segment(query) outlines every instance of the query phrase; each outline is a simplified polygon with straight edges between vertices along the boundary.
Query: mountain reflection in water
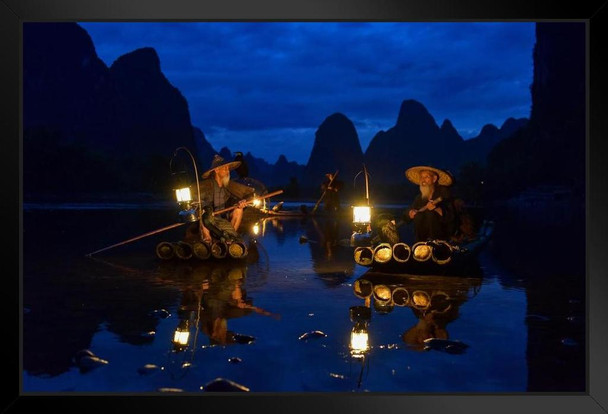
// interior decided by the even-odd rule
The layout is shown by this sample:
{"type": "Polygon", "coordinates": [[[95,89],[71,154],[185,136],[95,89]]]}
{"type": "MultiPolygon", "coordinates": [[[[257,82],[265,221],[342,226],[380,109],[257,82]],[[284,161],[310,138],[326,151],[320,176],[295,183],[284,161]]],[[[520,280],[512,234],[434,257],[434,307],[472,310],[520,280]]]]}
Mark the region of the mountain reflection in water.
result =
{"type": "Polygon", "coordinates": [[[197,392],[213,391],[280,392],[500,392],[584,390],[584,280],[573,270],[532,279],[511,266],[502,247],[509,236],[503,232],[479,257],[483,277],[400,276],[377,274],[355,264],[348,241],[351,231],[349,218],[291,218],[269,219],[258,222],[258,234],[246,236],[251,259],[239,262],[161,261],[153,252],[159,241],[177,241],[184,235],[181,227],[86,258],[84,254],[174,222],[174,212],[162,209],[139,210],[99,209],[72,210],[44,208],[24,211],[23,262],[23,388],[25,392],[197,392]],[[77,357],[85,350],[107,363],[80,369],[77,357]],[[551,280],[551,286],[537,281],[551,280]]]}

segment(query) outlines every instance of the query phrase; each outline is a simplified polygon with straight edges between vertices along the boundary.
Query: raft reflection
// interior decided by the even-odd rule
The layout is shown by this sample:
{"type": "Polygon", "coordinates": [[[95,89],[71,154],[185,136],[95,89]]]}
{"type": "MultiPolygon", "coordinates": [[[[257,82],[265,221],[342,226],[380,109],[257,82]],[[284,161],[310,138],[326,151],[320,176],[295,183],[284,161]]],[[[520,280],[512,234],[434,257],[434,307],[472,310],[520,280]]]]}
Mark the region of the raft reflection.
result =
{"type": "Polygon", "coordinates": [[[369,271],[356,280],[353,285],[354,295],[364,300],[364,306],[373,309],[376,314],[386,314],[394,311],[395,307],[409,307],[417,319],[417,323],[401,334],[401,339],[408,349],[420,351],[432,349],[449,353],[462,353],[468,345],[461,341],[450,340],[447,325],[458,318],[460,306],[478,293],[481,287],[481,278],[474,278],[438,276],[423,276],[386,274],[369,271]]]}

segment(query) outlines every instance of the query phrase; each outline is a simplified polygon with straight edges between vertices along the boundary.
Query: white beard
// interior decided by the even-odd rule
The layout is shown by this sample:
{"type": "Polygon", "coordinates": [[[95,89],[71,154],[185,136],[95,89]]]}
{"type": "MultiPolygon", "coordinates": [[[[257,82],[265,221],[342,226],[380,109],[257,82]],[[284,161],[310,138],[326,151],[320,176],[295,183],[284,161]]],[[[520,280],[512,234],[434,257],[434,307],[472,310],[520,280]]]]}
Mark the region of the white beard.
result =
{"type": "Polygon", "coordinates": [[[435,187],[431,186],[420,185],[419,188],[420,188],[421,196],[423,200],[428,200],[431,196],[435,187]]]}
{"type": "Polygon", "coordinates": [[[220,181],[221,181],[223,187],[229,186],[228,185],[230,181],[230,175],[225,175],[227,176],[221,177],[220,181]]]}

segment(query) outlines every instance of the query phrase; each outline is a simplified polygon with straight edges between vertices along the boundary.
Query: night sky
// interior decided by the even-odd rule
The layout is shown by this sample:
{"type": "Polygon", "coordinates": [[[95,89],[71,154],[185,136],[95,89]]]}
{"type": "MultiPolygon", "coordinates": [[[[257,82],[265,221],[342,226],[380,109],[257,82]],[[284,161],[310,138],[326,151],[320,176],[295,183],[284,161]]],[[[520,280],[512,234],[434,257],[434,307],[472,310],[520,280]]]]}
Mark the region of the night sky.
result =
{"type": "Polygon", "coordinates": [[[290,161],[306,164],[313,145],[316,128],[331,114],[341,112],[354,122],[364,152],[375,134],[395,125],[401,101],[414,98],[426,107],[439,125],[448,118],[464,139],[476,136],[484,125],[491,123],[499,127],[509,117],[529,117],[531,104],[530,89],[533,67],[534,23],[520,22],[459,23],[243,22],[184,22],[180,23],[132,22],[86,22],[81,24],[91,36],[98,55],[109,66],[120,56],[141,47],[153,47],[159,55],[162,71],[172,85],[178,88],[188,101],[193,125],[201,129],[216,150],[226,145],[233,151],[249,152],[272,163],[283,153],[290,161]]]}

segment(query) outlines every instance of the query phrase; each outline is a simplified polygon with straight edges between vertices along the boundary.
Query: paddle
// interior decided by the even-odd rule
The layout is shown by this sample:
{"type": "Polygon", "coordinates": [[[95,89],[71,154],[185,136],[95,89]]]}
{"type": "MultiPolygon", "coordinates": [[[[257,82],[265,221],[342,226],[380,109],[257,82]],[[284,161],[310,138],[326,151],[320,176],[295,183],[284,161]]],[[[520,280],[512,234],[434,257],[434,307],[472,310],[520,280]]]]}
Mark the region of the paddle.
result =
{"type": "Polygon", "coordinates": [[[312,214],[314,214],[318,207],[320,203],[324,197],[327,191],[327,190],[331,185],[333,181],[337,175],[339,171],[340,170],[336,170],[336,171],[332,177],[332,178],[326,188],[322,194],[320,198],[315,205],[311,213],[312,214]]]}

